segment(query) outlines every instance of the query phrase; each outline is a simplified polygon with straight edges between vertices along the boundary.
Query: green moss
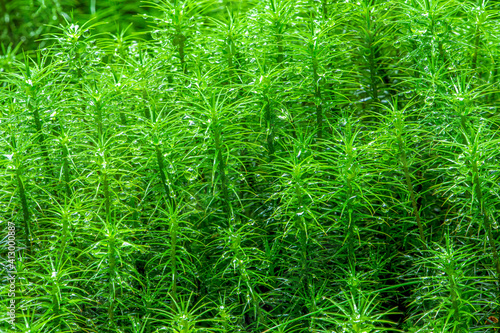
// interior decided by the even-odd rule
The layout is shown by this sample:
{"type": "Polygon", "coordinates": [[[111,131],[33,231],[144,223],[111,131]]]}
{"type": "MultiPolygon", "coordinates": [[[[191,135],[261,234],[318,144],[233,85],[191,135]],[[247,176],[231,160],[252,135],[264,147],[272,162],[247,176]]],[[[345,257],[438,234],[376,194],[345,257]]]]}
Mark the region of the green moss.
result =
{"type": "MultiPolygon", "coordinates": [[[[21,332],[290,332],[475,332],[493,330],[491,316],[499,317],[498,290],[500,263],[497,246],[500,181],[499,119],[497,109],[497,33],[499,5],[491,1],[398,1],[258,0],[254,1],[166,0],[138,3],[131,1],[49,1],[39,6],[18,0],[0,4],[0,207],[0,221],[16,224],[16,328],[21,332]]],[[[6,265],[8,228],[4,228],[2,259],[6,265]]],[[[8,292],[1,292],[2,306],[7,312],[8,292]]]]}

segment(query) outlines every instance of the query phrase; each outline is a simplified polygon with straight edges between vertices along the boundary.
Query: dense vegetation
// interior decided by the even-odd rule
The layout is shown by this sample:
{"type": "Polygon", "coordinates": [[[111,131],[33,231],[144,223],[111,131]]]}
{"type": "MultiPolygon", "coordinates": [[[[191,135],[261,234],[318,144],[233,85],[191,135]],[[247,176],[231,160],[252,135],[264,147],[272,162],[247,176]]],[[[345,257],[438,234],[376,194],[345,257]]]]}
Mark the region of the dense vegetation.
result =
{"type": "MultiPolygon", "coordinates": [[[[493,332],[499,312],[500,133],[498,71],[500,56],[500,4],[494,1],[424,0],[278,0],[218,1],[206,0],[106,1],[48,0],[44,1],[4,0],[0,9],[0,216],[2,228],[1,260],[7,265],[7,221],[16,224],[16,332],[177,332],[351,332],[493,332]]],[[[7,323],[8,277],[2,274],[2,330],[12,330],[7,323]]]]}

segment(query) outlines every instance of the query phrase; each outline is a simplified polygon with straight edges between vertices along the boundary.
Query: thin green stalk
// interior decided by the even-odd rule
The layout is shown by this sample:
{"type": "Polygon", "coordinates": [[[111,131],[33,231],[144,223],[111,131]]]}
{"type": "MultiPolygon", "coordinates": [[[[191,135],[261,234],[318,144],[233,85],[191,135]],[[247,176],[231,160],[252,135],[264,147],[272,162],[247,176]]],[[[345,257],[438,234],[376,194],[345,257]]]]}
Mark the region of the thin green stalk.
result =
{"type": "Polygon", "coordinates": [[[116,251],[115,246],[115,240],[114,235],[110,235],[108,242],[108,250],[109,272],[109,296],[108,294],[109,299],[108,316],[111,326],[114,324],[114,304],[116,296],[115,289],[115,285],[114,285],[116,274],[116,262],[115,255],[116,251]]]}
{"type": "Polygon", "coordinates": [[[59,262],[62,262],[62,259],[66,246],[68,234],[68,226],[69,222],[68,220],[68,216],[65,211],[65,213],[62,216],[62,222],[63,226],[62,233],[62,237],[61,244],[59,248],[59,262]]]}
{"type": "MultiPolygon", "coordinates": [[[[356,261],[356,258],[354,250],[354,241],[355,237],[354,230],[354,224],[352,204],[350,199],[347,199],[347,204],[346,208],[348,213],[348,228],[347,232],[348,244],[348,258],[351,265],[354,265],[356,261]]],[[[350,181],[348,179],[347,183],[348,193],[348,198],[352,197],[352,185],[350,181]]]]}
{"type": "Polygon", "coordinates": [[[47,158],[49,157],[45,148],[45,137],[42,131],[42,124],[39,112],[38,107],[34,106],[30,103],[28,103],[28,108],[32,111],[34,119],[37,132],[39,135],[39,142],[40,146],[42,149],[42,154],[47,158]]]}
{"type": "Polygon", "coordinates": [[[327,19],[328,17],[328,0],[321,0],[322,6],[323,19],[327,19]]]}
{"type": "MultiPolygon", "coordinates": [[[[497,79],[497,67],[495,62],[492,58],[492,62],[489,73],[488,84],[493,84],[497,79]]],[[[487,97],[488,101],[488,104],[496,100],[497,91],[496,89],[490,93],[487,97]]]]}
{"type": "Polygon", "coordinates": [[[303,209],[302,202],[302,190],[299,183],[296,181],[295,188],[295,194],[297,202],[298,211],[296,212],[295,217],[296,226],[299,231],[299,236],[301,259],[301,280],[303,283],[305,289],[308,290],[307,284],[308,276],[308,263],[307,256],[308,258],[307,247],[307,231],[304,217],[301,209],[303,209]]]}
{"type": "Polygon", "coordinates": [[[448,275],[448,277],[450,285],[450,290],[452,303],[453,311],[454,318],[457,323],[461,322],[460,318],[460,314],[458,300],[459,299],[457,293],[456,289],[456,285],[453,276],[448,275]]]}
{"type": "Polygon", "coordinates": [[[59,290],[56,279],[55,281],[54,279],[52,282],[52,300],[53,312],[55,319],[55,323],[58,327],[60,324],[60,316],[59,318],[60,312],[60,304],[58,294],[58,290],[59,290]]]}
{"type": "Polygon", "coordinates": [[[24,224],[25,234],[25,238],[26,244],[28,248],[28,253],[31,254],[32,252],[32,245],[30,240],[31,236],[30,223],[30,216],[27,201],[24,184],[22,177],[23,171],[20,162],[16,171],[16,175],[22,207],[24,224]]]}
{"type": "Polygon", "coordinates": [[[478,52],[479,54],[481,40],[482,30],[482,26],[486,19],[488,20],[487,10],[484,6],[484,4],[487,4],[487,1],[478,0],[476,4],[477,6],[477,11],[475,7],[471,12],[475,15],[471,18],[473,18],[475,22],[474,29],[474,40],[472,60],[472,64],[471,66],[474,73],[477,68],[478,52]]]}
{"type": "Polygon", "coordinates": [[[229,83],[232,84],[233,82],[234,73],[233,64],[233,59],[232,50],[234,46],[232,41],[229,41],[227,47],[228,56],[227,57],[228,65],[228,69],[229,83]]]}
{"type": "Polygon", "coordinates": [[[313,52],[312,64],[313,74],[314,93],[316,100],[316,114],[317,136],[318,140],[321,140],[323,136],[323,116],[322,101],[323,103],[321,91],[320,81],[318,73],[318,61],[316,57],[314,50],[313,52]]]}
{"type": "Polygon", "coordinates": [[[94,102],[96,111],[96,115],[97,133],[98,137],[101,137],[103,134],[103,121],[102,106],[99,99],[98,101],[97,98],[94,102]]]}
{"type": "Polygon", "coordinates": [[[159,144],[156,144],[155,147],[157,161],[159,170],[158,170],[163,189],[167,200],[172,206],[175,210],[175,203],[170,195],[169,185],[168,184],[167,179],[164,172],[164,160],[161,148],[160,148],[159,144]]]}
{"type": "MultiPolygon", "coordinates": [[[[38,102],[36,96],[36,91],[34,94],[33,90],[34,90],[33,84],[32,82],[28,89],[28,98],[26,104],[28,108],[32,113],[35,124],[36,131],[38,135],[38,139],[40,148],[48,167],[50,163],[48,152],[45,143],[45,137],[43,133],[42,127],[42,122],[39,111],[38,102]]],[[[25,57],[25,63],[26,71],[25,76],[26,74],[27,81],[31,81],[31,73],[29,65],[28,57],[25,57]]]]}
{"type": "Polygon", "coordinates": [[[479,24],[477,24],[475,28],[474,41],[474,52],[472,58],[472,69],[475,70],[476,70],[477,66],[477,60],[479,48],[481,32],[479,26],[479,24]]]}
{"type": "Polygon", "coordinates": [[[284,55],[283,40],[281,29],[280,28],[275,36],[277,49],[277,63],[280,64],[283,62],[284,55]]]}
{"type": "Polygon", "coordinates": [[[105,170],[103,170],[103,191],[105,203],[105,209],[106,217],[110,217],[110,202],[109,185],[107,171],[105,170]]]}
{"type": "MultiPolygon", "coordinates": [[[[150,111],[147,105],[145,105],[144,108],[144,117],[149,120],[151,117],[150,111]]],[[[148,101],[149,100],[147,90],[145,89],[143,89],[143,99],[144,101],[148,101]]]]}
{"type": "Polygon", "coordinates": [[[493,256],[493,262],[495,266],[497,277],[500,282],[500,264],[499,257],[495,242],[495,238],[493,237],[492,230],[491,221],[490,223],[488,215],[484,210],[484,204],[482,194],[481,182],[480,182],[477,162],[477,158],[472,163],[472,169],[474,175],[473,180],[473,188],[475,188],[476,196],[480,208],[480,212],[483,218],[483,222],[487,233],[487,237],[490,245],[493,256]]]}
{"type": "Polygon", "coordinates": [[[409,171],[404,144],[400,136],[398,136],[398,144],[400,152],[400,162],[403,168],[404,173],[407,186],[409,192],[413,210],[416,219],[420,237],[425,246],[425,238],[423,226],[421,220],[417,202],[415,195],[413,184],[411,180],[411,176],[409,171]]]}
{"type": "Polygon", "coordinates": [[[172,296],[175,301],[177,301],[177,286],[176,282],[177,278],[177,251],[176,246],[177,238],[178,224],[177,217],[175,213],[171,212],[171,216],[170,237],[171,248],[170,253],[170,258],[172,273],[172,296]]]}
{"type": "Polygon", "coordinates": [[[417,201],[415,196],[414,187],[412,182],[406,155],[406,147],[402,137],[402,130],[404,130],[404,127],[400,112],[397,112],[397,123],[396,125],[398,129],[397,134],[397,140],[399,151],[400,162],[404,172],[407,188],[409,193],[414,215],[416,219],[420,237],[422,244],[426,244],[424,231],[419,212],[417,201]]]}
{"type": "MultiPolygon", "coordinates": [[[[23,176],[23,166],[21,161],[18,156],[15,156],[16,170],[16,179],[19,191],[19,197],[20,197],[23,214],[25,240],[29,255],[32,253],[32,245],[30,239],[31,239],[30,220],[30,215],[26,195],[23,179],[22,174],[23,176]]],[[[16,149],[17,147],[15,136],[11,134],[11,144],[13,149],[16,149]]]]}
{"type": "MultiPolygon", "coordinates": [[[[252,286],[252,284],[248,273],[246,268],[242,265],[239,270],[240,276],[241,276],[251,295],[251,297],[254,309],[254,318],[256,317],[259,322],[263,321],[265,319],[263,318],[261,309],[259,305],[259,300],[258,300],[256,295],[255,290],[252,286]]],[[[244,257],[240,254],[240,251],[238,251],[236,257],[240,258],[244,257]]]]}
{"type": "Polygon", "coordinates": [[[70,197],[71,195],[70,180],[69,161],[68,163],[69,156],[68,158],[69,154],[68,148],[66,144],[62,144],[62,152],[63,156],[62,160],[63,164],[63,172],[65,187],[66,197],[70,197]]]}
{"type": "Polygon", "coordinates": [[[233,27],[235,24],[233,12],[228,9],[229,17],[229,23],[224,28],[230,32],[226,34],[225,39],[225,44],[226,58],[228,65],[228,72],[230,86],[233,82],[234,74],[234,63],[233,58],[236,53],[236,44],[233,37],[232,33],[233,27]]]}
{"type": "Polygon", "coordinates": [[[368,52],[368,63],[370,79],[371,96],[374,102],[378,102],[378,97],[377,70],[377,58],[375,54],[376,52],[374,42],[375,33],[372,20],[372,12],[371,1],[370,4],[364,5],[364,19],[363,21],[365,33],[364,40],[364,47],[368,52]]]}
{"type": "Polygon", "coordinates": [[[187,66],[185,60],[185,48],[186,36],[181,32],[181,28],[177,27],[176,35],[174,36],[173,43],[174,46],[177,46],[178,56],[179,57],[182,70],[183,74],[187,74],[187,66]]]}
{"type": "MultiPolygon", "coordinates": [[[[470,131],[472,131],[472,129],[471,128],[469,132],[469,129],[467,125],[468,117],[466,116],[466,112],[465,107],[460,107],[460,122],[463,144],[467,145],[469,142],[468,136],[470,135],[470,131]]],[[[473,187],[474,189],[474,180],[470,171],[469,172],[470,179],[469,183],[472,189],[473,187]]],[[[466,191],[465,194],[466,199],[469,200],[471,197],[471,193],[468,191],[466,191]]],[[[470,223],[472,219],[471,215],[464,218],[470,223]]]]}
{"type": "Polygon", "coordinates": [[[228,218],[232,215],[232,211],[228,193],[227,182],[225,172],[225,163],[223,158],[222,149],[220,129],[220,125],[217,119],[214,119],[213,125],[214,127],[213,131],[216,151],[217,155],[217,160],[219,172],[219,176],[221,180],[221,188],[223,195],[225,211],[228,218]]]}
{"type": "Polygon", "coordinates": [[[378,92],[376,76],[375,58],[374,53],[372,42],[372,35],[370,34],[368,38],[369,38],[367,42],[369,50],[369,58],[368,58],[370,74],[370,84],[372,93],[372,97],[374,102],[378,102],[378,92]]]}
{"type": "Polygon", "coordinates": [[[271,100],[267,94],[266,92],[264,96],[265,103],[265,107],[266,113],[265,113],[267,128],[267,137],[268,157],[269,161],[272,161],[274,156],[275,151],[274,144],[274,122],[273,111],[271,105],[271,100]]]}
{"type": "MultiPolygon", "coordinates": [[[[356,257],[354,251],[354,243],[355,235],[354,231],[355,227],[355,220],[353,216],[352,198],[353,196],[353,185],[351,181],[353,176],[348,173],[346,181],[347,192],[346,197],[346,209],[348,213],[347,239],[348,241],[348,256],[350,265],[355,265],[356,257]]],[[[346,144],[347,160],[347,165],[346,169],[351,170],[354,162],[353,153],[353,148],[349,138],[349,140],[346,144]]],[[[350,131],[350,127],[346,131],[350,131]]]]}

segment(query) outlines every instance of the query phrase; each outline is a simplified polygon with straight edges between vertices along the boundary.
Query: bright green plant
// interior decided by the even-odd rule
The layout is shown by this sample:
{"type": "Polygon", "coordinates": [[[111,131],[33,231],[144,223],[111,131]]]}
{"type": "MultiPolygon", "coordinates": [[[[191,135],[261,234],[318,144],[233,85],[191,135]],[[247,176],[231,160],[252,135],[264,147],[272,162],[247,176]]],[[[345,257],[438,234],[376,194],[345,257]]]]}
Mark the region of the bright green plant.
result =
{"type": "MultiPolygon", "coordinates": [[[[261,0],[243,1],[165,0],[140,3],[127,0],[36,2],[16,0],[0,5],[0,227],[11,221],[16,225],[16,330],[26,332],[260,332],[488,332],[500,314],[497,285],[500,278],[498,243],[499,182],[498,53],[498,3],[491,1],[420,0],[396,1],[261,0]]],[[[6,276],[0,290],[2,311],[10,301],[6,276]]],[[[0,237],[2,264],[7,264],[8,236],[0,237]]],[[[4,320],[0,330],[10,329],[4,320]]]]}

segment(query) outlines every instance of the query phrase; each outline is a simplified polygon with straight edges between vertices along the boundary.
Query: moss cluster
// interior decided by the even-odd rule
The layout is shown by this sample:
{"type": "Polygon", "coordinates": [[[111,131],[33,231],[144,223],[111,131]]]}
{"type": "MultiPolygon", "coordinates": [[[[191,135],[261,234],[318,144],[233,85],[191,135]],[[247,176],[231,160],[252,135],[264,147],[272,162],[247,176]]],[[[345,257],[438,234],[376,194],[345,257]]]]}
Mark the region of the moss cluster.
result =
{"type": "MultiPolygon", "coordinates": [[[[497,68],[500,5],[493,1],[419,0],[396,1],[266,0],[242,1],[187,0],[127,1],[46,1],[37,10],[33,2],[16,0],[0,6],[0,185],[1,259],[8,267],[8,222],[16,224],[16,332],[122,332],[126,333],[265,332],[442,332],[493,332],[499,315],[500,260],[498,253],[498,220],[500,205],[500,165],[497,68]],[[20,20],[27,13],[33,20],[20,20]]],[[[5,319],[11,303],[9,275],[3,274],[0,298],[5,319]]],[[[3,329],[13,329],[6,320],[3,329]]]]}

